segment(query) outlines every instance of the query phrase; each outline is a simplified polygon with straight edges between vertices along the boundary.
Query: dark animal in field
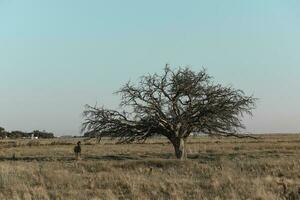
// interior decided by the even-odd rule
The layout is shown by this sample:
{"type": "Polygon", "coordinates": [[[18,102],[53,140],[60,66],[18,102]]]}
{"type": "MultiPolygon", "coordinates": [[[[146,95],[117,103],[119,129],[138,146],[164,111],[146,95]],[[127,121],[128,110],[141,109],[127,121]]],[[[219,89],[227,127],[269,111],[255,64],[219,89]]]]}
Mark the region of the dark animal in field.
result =
{"type": "Polygon", "coordinates": [[[81,153],[81,145],[80,147],[81,142],[79,142],[81,141],[77,142],[77,144],[74,148],[74,151],[76,160],[80,159],[81,153]]]}

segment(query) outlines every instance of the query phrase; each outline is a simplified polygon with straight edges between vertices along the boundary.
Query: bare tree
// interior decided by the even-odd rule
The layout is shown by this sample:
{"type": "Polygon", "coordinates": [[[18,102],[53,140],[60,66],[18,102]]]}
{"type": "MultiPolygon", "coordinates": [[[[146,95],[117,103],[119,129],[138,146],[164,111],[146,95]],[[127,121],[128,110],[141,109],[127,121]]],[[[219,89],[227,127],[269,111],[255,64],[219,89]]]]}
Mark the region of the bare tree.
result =
{"type": "Polygon", "coordinates": [[[255,103],[256,99],[251,96],[246,96],[243,91],[213,83],[212,77],[208,75],[205,69],[197,73],[188,68],[180,68],[176,70],[171,70],[169,66],[166,66],[162,75],[155,74],[141,77],[140,83],[136,85],[129,82],[122,87],[117,93],[122,95],[121,106],[128,111],[121,112],[100,107],[87,105],[83,114],[84,118],[82,131],[86,133],[95,134],[100,138],[106,136],[114,138],[119,138],[120,142],[129,143],[135,141],[143,142],[148,138],[155,135],[162,135],[168,138],[174,147],[176,157],[180,159],[185,159],[187,155],[186,150],[186,143],[187,139],[191,133],[200,133],[214,135],[244,137],[237,133],[245,127],[240,121],[244,113],[252,115],[251,111],[255,108],[255,103]]]}

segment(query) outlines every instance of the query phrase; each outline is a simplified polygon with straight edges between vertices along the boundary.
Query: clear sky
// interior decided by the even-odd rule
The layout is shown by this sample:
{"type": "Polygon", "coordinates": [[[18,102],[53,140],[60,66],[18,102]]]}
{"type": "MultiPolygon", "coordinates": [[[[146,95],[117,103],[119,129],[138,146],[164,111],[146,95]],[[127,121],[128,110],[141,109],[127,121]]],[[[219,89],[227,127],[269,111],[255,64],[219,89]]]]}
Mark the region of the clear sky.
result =
{"type": "Polygon", "coordinates": [[[205,66],[209,73],[215,77],[215,81],[242,89],[260,99],[253,117],[245,119],[247,131],[259,133],[264,132],[300,132],[300,0],[253,0],[249,1],[233,0],[203,0],[154,0],[150,1],[136,0],[87,0],[0,0],[0,125],[8,130],[19,130],[30,131],[36,129],[52,131],[57,135],[78,134],[82,120],[81,115],[85,104],[97,104],[117,109],[119,97],[111,94],[128,80],[136,81],[143,74],[157,72],[161,72],[166,63],[176,66],[190,65],[196,71],[205,66]]]}

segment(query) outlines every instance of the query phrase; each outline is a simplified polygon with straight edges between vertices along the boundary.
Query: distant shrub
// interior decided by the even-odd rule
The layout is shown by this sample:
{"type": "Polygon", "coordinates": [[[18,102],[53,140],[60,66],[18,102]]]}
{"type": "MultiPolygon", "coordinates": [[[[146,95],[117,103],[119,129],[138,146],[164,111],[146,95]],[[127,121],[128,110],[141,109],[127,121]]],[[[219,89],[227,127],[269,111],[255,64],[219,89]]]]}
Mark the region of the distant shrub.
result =
{"type": "Polygon", "coordinates": [[[232,149],[235,151],[239,151],[240,149],[240,147],[238,146],[236,146],[232,149]]]}
{"type": "Polygon", "coordinates": [[[29,147],[34,146],[40,146],[40,141],[38,140],[32,140],[28,142],[27,145],[27,146],[31,146],[29,147]]]}
{"type": "Polygon", "coordinates": [[[205,152],[211,154],[215,153],[215,150],[210,149],[206,149],[205,152]]]}
{"type": "Polygon", "coordinates": [[[6,148],[17,147],[19,146],[19,143],[16,141],[4,141],[6,142],[2,142],[2,146],[6,148]]]}
{"type": "Polygon", "coordinates": [[[243,146],[236,146],[232,149],[235,151],[239,151],[243,149],[243,146]]]}
{"type": "Polygon", "coordinates": [[[49,144],[51,145],[73,145],[73,143],[65,141],[54,141],[49,144]]]}

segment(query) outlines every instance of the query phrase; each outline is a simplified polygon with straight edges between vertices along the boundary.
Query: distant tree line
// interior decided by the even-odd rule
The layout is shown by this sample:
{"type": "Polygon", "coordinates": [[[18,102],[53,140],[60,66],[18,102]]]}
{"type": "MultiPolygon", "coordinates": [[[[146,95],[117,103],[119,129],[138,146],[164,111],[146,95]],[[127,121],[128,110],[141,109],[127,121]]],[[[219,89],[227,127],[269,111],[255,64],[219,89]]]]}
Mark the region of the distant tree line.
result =
{"type": "Polygon", "coordinates": [[[54,134],[50,132],[35,130],[31,132],[15,131],[10,131],[12,132],[7,131],[2,127],[0,127],[0,138],[9,138],[13,139],[22,138],[31,138],[31,137],[33,133],[34,137],[43,138],[54,138],[54,134]]]}

